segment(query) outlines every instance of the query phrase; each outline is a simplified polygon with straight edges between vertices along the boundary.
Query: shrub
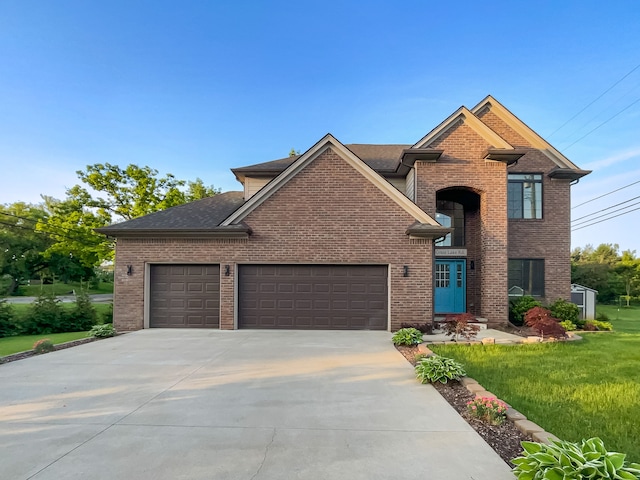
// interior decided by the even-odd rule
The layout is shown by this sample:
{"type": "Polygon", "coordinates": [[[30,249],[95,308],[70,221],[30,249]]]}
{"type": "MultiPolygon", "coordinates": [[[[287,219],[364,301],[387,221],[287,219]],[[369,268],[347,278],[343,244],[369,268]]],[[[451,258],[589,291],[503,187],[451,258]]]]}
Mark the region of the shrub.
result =
{"type": "Polygon", "coordinates": [[[467,340],[470,340],[476,337],[480,327],[477,325],[467,323],[476,319],[472,314],[466,313],[461,314],[449,315],[448,314],[444,323],[445,335],[447,336],[452,335],[454,341],[457,341],[459,336],[461,336],[467,340]]]}
{"type": "Polygon", "coordinates": [[[66,314],[63,322],[64,332],[83,331],[88,330],[97,323],[97,312],[91,301],[89,296],[86,291],[82,291],[76,294],[76,301],[75,306],[72,311],[66,314]]]}
{"type": "Polygon", "coordinates": [[[564,320],[566,321],[561,321],[560,324],[566,331],[575,331],[577,328],[576,324],[568,320],[564,320]]]}
{"type": "Polygon", "coordinates": [[[429,335],[433,333],[433,324],[431,323],[422,323],[424,324],[416,323],[402,323],[400,328],[414,328],[418,330],[424,334],[429,334],[429,335]]]}
{"type": "Polygon", "coordinates": [[[51,293],[41,293],[32,304],[23,322],[23,333],[28,334],[46,334],[62,332],[65,313],[60,305],[60,301],[51,293]]]}
{"type": "Polygon", "coordinates": [[[422,342],[422,332],[414,328],[402,328],[393,335],[392,340],[395,345],[416,345],[422,342]]]}
{"type": "Polygon", "coordinates": [[[574,304],[563,299],[557,299],[556,301],[549,305],[549,310],[551,311],[551,315],[561,321],[569,321],[574,324],[576,324],[579,318],[580,314],[580,310],[578,306],[574,304]]]}
{"type": "Polygon", "coordinates": [[[14,322],[14,313],[11,305],[4,300],[0,300],[0,338],[6,337],[12,335],[16,332],[16,326],[14,322]]]}
{"type": "Polygon", "coordinates": [[[585,322],[584,329],[587,331],[613,331],[613,325],[609,322],[602,321],[596,320],[588,320],[585,322]]]}
{"type": "Polygon", "coordinates": [[[524,317],[527,312],[531,309],[535,307],[540,307],[541,303],[530,296],[523,296],[511,301],[509,311],[510,320],[514,325],[521,326],[524,324],[524,317]]]}
{"type": "Polygon", "coordinates": [[[463,365],[450,358],[444,357],[438,355],[423,358],[415,367],[416,377],[423,383],[434,383],[438,381],[444,384],[449,380],[457,380],[466,375],[463,365]]]}
{"type": "Polygon", "coordinates": [[[94,325],[91,329],[87,334],[87,336],[92,336],[98,338],[106,338],[111,337],[116,335],[116,330],[114,329],[112,324],[104,324],[102,325],[94,325]]]}
{"type": "Polygon", "coordinates": [[[558,320],[552,317],[551,313],[548,309],[541,307],[534,307],[527,312],[525,316],[525,323],[539,334],[543,339],[545,335],[548,337],[564,337],[566,333],[565,329],[559,324],[558,320]]]}
{"type": "Polygon", "coordinates": [[[494,397],[476,397],[474,400],[467,402],[467,409],[470,414],[492,425],[500,425],[505,421],[506,417],[507,405],[503,402],[494,397]]]}
{"type": "Polygon", "coordinates": [[[602,321],[605,322],[610,322],[610,318],[606,313],[602,312],[598,312],[596,315],[596,320],[602,321]]]}
{"type": "Polygon", "coordinates": [[[517,478],[522,480],[539,479],[566,479],[570,480],[591,479],[619,479],[637,480],[640,476],[640,464],[625,462],[626,455],[621,453],[607,451],[602,440],[596,437],[576,443],[564,441],[553,441],[550,445],[526,441],[521,443],[524,450],[521,456],[511,460],[515,466],[513,471],[517,478]]]}
{"type": "Polygon", "coordinates": [[[36,341],[33,346],[33,349],[37,355],[38,354],[48,353],[55,350],[55,348],[51,340],[47,339],[43,339],[36,341]]]}
{"type": "Polygon", "coordinates": [[[101,318],[101,322],[104,324],[112,324],[113,322],[113,305],[111,302],[105,312],[102,313],[101,318]]]}

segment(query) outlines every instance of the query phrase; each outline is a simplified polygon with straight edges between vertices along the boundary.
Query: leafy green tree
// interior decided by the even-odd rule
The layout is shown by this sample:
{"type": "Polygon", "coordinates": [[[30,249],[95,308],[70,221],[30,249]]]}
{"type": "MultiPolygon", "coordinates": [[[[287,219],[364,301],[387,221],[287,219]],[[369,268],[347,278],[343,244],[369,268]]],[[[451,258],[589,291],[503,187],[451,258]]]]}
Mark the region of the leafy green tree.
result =
{"type": "MultiPolygon", "coordinates": [[[[123,220],[128,220],[171,207],[217,194],[219,190],[207,185],[199,178],[194,181],[177,180],[173,174],[160,177],[158,171],[147,166],[142,167],[132,164],[124,168],[109,163],[88,165],[86,170],[76,172],[84,185],[77,185],[67,190],[67,199],[57,200],[50,197],[43,197],[48,215],[47,219],[38,223],[38,230],[51,236],[56,241],[44,252],[47,258],[54,259],[56,255],[60,258],[74,259],[81,268],[93,267],[113,258],[113,242],[93,230],[123,220]]],[[[73,265],[67,264],[65,268],[70,269],[73,265]]]]}
{"type": "Polygon", "coordinates": [[[33,277],[48,266],[42,253],[53,243],[49,237],[35,230],[35,225],[47,216],[44,209],[40,206],[18,202],[12,204],[0,205],[0,275],[8,280],[8,285],[5,293],[11,294],[16,290],[20,283],[33,277]]]}

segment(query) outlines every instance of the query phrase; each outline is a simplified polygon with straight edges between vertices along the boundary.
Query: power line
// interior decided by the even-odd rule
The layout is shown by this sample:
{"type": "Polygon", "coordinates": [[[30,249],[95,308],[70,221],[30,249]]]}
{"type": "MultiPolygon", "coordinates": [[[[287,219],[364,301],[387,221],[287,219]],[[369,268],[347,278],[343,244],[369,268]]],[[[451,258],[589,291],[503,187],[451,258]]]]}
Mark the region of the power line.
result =
{"type": "Polygon", "coordinates": [[[614,193],[629,187],[637,184],[640,183],[640,180],[639,180],[632,183],[619,188],[601,195],[593,198],[584,202],[574,206],[571,208],[572,210],[586,204],[614,193]]]}
{"type": "MultiPolygon", "coordinates": [[[[599,218],[601,218],[609,215],[616,212],[611,212],[587,219],[572,225],[572,228],[583,224],[588,223],[599,218]]],[[[640,204],[640,202],[636,202],[621,209],[619,210],[624,210],[636,205],[640,204]]]]}
{"type": "Polygon", "coordinates": [[[639,98],[633,102],[626,107],[615,114],[600,124],[572,143],[568,146],[563,148],[564,152],[570,148],[577,143],[595,131],[613,119],[640,101],[640,98],[639,98]]]}
{"type": "Polygon", "coordinates": [[[581,226],[571,230],[572,232],[575,231],[594,225],[622,216],[631,213],[635,211],[640,210],[640,207],[637,208],[608,218],[603,219],[587,225],[583,225],[581,226]]]}
{"type": "MultiPolygon", "coordinates": [[[[587,217],[589,217],[596,214],[619,206],[637,199],[640,198],[640,196],[637,196],[622,202],[591,213],[575,219],[571,220],[572,223],[587,217]]],[[[623,208],[627,208],[629,207],[625,207],[623,208]]]]}
{"type": "Polygon", "coordinates": [[[639,64],[612,85],[596,98],[568,120],[550,134],[547,138],[550,138],[561,129],[578,116],[602,97],[620,83],[626,78],[639,68],[640,68],[640,64],[639,64]]]}

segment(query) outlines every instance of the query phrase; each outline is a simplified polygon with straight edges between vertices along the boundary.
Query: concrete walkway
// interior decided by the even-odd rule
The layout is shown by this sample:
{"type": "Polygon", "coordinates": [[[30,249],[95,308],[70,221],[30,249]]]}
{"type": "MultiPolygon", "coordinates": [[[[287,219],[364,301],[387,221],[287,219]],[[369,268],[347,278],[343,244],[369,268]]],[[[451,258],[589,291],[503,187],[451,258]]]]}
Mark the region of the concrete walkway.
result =
{"type": "MultiPolygon", "coordinates": [[[[476,341],[480,341],[485,338],[494,338],[496,343],[514,344],[522,342],[523,337],[498,330],[494,329],[483,329],[478,331],[477,335],[474,340],[476,341]]],[[[424,335],[423,338],[426,343],[443,342],[453,343],[452,336],[446,336],[444,332],[440,330],[431,335],[424,335]]],[[[466,341],[460,337],[459,342],[463,343],[466,341]]]]}
{"type": "Polygon", "coordinates": [[[490,480],[513,479],[509,468],[432,387],[416,382],[412,367],[392,346],[388,332],[145,330],[0,366],[0,477],[9,479],[64,480],[134,479],[139,480],[213,479],[274,480],[309,479],[402,479],[490,480]]]}

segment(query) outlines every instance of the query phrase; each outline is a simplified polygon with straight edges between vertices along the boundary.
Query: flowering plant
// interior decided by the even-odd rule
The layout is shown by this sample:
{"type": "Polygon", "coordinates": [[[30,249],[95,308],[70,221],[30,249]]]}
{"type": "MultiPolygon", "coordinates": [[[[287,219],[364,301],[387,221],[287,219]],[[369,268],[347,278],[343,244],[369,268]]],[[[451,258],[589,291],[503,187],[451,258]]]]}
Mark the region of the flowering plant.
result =
{"type": "Polygon", "coordinates": [[[506,417],[507,405],[503,402],[494,397],[476,397],[474,400],[467,402],[467,409],[472,415],[492,425],[499,425],[503,423],[506,417]]]}
{"type": "Polygon", "coordinates": [[[41,339],[34,343],[33,348],[34,351],[38,354],[47,353],[53,351],[55,348],[51,340],[47,339],[41,339]]]}

